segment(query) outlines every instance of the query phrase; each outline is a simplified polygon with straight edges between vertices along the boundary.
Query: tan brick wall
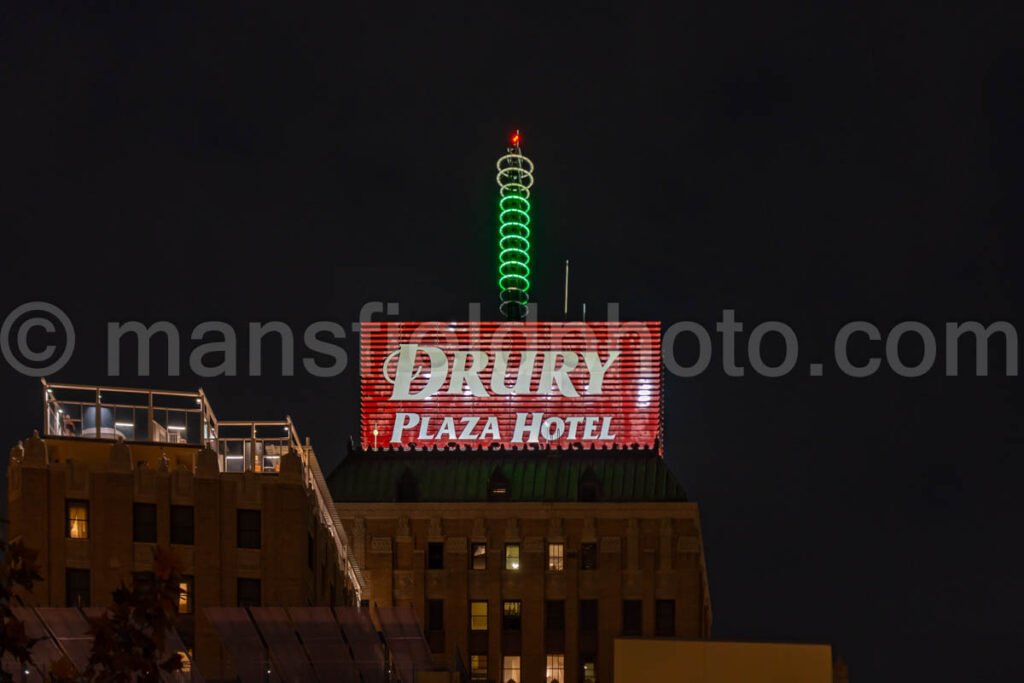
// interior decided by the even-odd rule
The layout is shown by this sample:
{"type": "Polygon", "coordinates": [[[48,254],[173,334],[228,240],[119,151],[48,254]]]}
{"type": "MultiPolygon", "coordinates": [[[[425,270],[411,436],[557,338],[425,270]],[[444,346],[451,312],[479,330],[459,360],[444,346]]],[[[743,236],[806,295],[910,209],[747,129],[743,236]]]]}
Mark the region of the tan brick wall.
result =
{"type": "Polygon", "coordinates": [[[503,651],[501,613],[503,600],[522,600],[521,660],[523,681],[543,680],[545,669],[545,600],[565,600],[565,683],[579,681],[578,600],[599,600],[597,663],[599,681],[612,681],[614,640],[621,633],[623,599],[643,600],[643,636],[652,637],[655,631],[655,599],[673,599],[676,605],[676,636],[698,640],[709,637],[711,620],[697,505],[683,502],[635,503],[486,503],[335,503],[367,582],[365,597],[378,606],[405,605],[413,607],[425,628],[427,599],[444,599],[445,653],[436,655],[438,664],[451,664],[456,645],[469,666],[469,602],[485,598],[489,604],[488,664],[490,678],[499,681],[503,651]],[[546,571],[547,542],[564,542],[566,554],[564,572],[546,571]],[[597,570],[580,570],[580,547],[585,541],[599,544],[597,570]],[[488,556],[486,571],[470,570],[470,543],[486,541],[488,556]],[[442,541],[445,545],[443,570],[427,570],[427,543],[442,541]],[[509,542],[519,542],[522,555],[519,571],[504,570],[504,547],[509,542]]]}
{"type": "Polygon", "coordinates": [[[237,605],[237,577],[260,578],[264,606],[329,605],[331,584],[335,585],[336,605],[351,602],[353,593],[338,570],[328,530],[315,521],[312,504],[300,478],[250,473],[226,474],[196,469],[196,448],[159,444],[129,444],[130,462],[120,464],[113,461],[112,442],[80,439],[47,439],[45,458],[13,457],[8,468],[8,494],[11,537],[22,535],[29,546],[39,550],[44,580],[35,587],[31,599],[39,606],[65,606],[65,568],[89,568],[93,605],[109,605],[111,592],[133,572],[151,569],[152,544],[133,543],[132,508],[134,502],[157,504],[157,543],[169,547],[181,563],[183,574],[195,576],[194,616],[181,618],[183,632],[194,627],[197,664],[208,679],[231,678],[234,673],[213,631],[201,614],[203,607],[237,605]],[[238,508],[261,509],[261,549],[237,549],[236,522],[238,508]],[[170,505],[194,505],[195,545],[170,545],[170,505]],[[65,537],[65,499],[89,500],[89,540],[73,540],[65,537]],[[313,571],[307,565],[307,544],[311,533],[317,545],[313,571]],[[164,453],[168,459],[166,471],[161,467],[164,453]]]}

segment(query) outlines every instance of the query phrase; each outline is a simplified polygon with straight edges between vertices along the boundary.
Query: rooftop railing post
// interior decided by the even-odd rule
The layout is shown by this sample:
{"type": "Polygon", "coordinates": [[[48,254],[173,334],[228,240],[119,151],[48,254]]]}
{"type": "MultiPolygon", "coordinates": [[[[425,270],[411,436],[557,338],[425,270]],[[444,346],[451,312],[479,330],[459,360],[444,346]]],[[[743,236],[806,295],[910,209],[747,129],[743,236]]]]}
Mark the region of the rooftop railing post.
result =
{"type": "Polygon", "coordinates": [[[254,421],[251,425],[251,456],[253,463],[251,470],[257,472],[261,471],[260,464],[258,461],[257,452],[257,442],[256,425],[254,421]]]}
{"type": "Polygon", "coordinates": [[[149,391],[147,394],[147,429],[148,431],[147,436],[150,441],[155,441],[154,437],[156,433],[155,422],[153,392],[149,391]]]}
{"type": "Polygon", "coordinates": [[[101,401],[102,396],[100,387],[96,387],[96,397],[95,401],[96,405],[95,426],[95,433],[94,438],[100,438],[102,434],[102,424],[101,401]]]}
{"type": "Polygon", "coordinates": [[[200,442],[205,446],[209,446],[209,425],[201,387],[198,391],[199,396],[197,397],[196,402],[199,406],[200,416],[200,442]]]}
{"type": "Polygon", "coordinates": [[[44,435],[50,435],[51,427],[49,391],[45,378],[41,378],[41,382],[43,387],[43,406],[44,428],[44,435]]]}

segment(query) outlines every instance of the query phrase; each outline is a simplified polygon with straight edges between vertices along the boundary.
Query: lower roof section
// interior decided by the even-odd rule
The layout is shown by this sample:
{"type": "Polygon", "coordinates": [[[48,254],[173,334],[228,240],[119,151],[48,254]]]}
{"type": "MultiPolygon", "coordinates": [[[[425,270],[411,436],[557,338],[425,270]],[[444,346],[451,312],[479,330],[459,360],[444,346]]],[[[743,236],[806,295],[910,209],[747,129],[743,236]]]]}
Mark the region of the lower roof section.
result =
{"type": "Polygon", "coordinates": [[[625,450],[449,451],[363,450],[353,449],[328,477],[328,486],[334,502],[482,502],[487,501],[530,502],[640,502],[687,501],[684,490],[656,450],[625,450]]]}

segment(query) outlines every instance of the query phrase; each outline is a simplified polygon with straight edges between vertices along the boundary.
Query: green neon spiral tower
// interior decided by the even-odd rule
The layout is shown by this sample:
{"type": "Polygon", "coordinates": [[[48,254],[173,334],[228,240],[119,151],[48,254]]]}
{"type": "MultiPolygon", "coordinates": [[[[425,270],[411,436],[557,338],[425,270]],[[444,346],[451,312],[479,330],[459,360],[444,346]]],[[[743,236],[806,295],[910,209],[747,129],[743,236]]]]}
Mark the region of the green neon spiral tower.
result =
{"type": "Polygon", "coordinates": [[[522,154],[520,147],[520,134],[517,130],[511,137],[506,153],[498,159],[496,180],[499,187],[499,263],[500,313],[511,321],[526,318],[529,297],[530,279],[530,188],[533,184],[533,162],[522,154]]]}

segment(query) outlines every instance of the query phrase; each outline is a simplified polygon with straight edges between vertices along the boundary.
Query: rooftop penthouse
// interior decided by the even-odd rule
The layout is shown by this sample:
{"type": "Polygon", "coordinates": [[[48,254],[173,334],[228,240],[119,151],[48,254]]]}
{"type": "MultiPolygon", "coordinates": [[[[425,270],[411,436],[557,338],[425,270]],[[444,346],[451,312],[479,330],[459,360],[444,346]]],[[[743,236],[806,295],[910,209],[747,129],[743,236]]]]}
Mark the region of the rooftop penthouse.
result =
{"type": "Polygon", "coordinates": [[[48,383],[43,379],[44,437],[122,441],[132,444],[157,444],[194,449],[209,448],[217,454],[219,471],[229,473],[251,472],[275,475],[280,472],[281,458],[292,448],[305,462],[312,447],[299,439],[290,417],[279,420],[219,420],[202,389],[196,392],[48,383]]]}
{"type": "MultiPolygon", "coordinates": [[[[310,440],[301,440],[291,419],[220,421],[204,392],[49,383],[42,380],[43,432],[15,446],[10,459],[8,485],[14,526],[41,524],[34,540],[46,557],[54,556],[49,549],[70,544],[69,557],[80,554],[84,562],[88,555],[78,541],[99,541],[108,530],[97,526],[95,536],[74,537],[59,513],[46,523],[38,521],[39,511],[34,502],[41,496],[80,501],[82,510],[91,505],[95,523],[110,501],[105,500],[108,482],[127,475],[123,501],[130,513],[132,502],[203,506],[196,489],[201,481],[213,482],[225,505],[256,509],[264,508],[279,489],[293,487],[309,522],[310,543],[321,537],[326,555],[344,578],[337,584],[338,604],[357,603],[364,581],[352,560],[347,539],[310,440]],[[30,479],[38,489],[29,495],[22,489],[30,479]]],[[[291,519],[288,511],[267,509],[263,517],[264,536],[287,518],[280,532],[305,548],[307,523],[291,519]]],[[[287,604],[301,604],[330,589],[330,582],[319,572],[309,591],[287,604]]],[[[224,523],[213,509],[208,525],[212,530],[224,523]]],[[[137,552],[142,559],[148,557],[148,547],[137,552]]],[[[51,575],[64,573],[54,565],[51,575]]],[[[161,521],[159,539],[166,531],[161,521]]]]}

